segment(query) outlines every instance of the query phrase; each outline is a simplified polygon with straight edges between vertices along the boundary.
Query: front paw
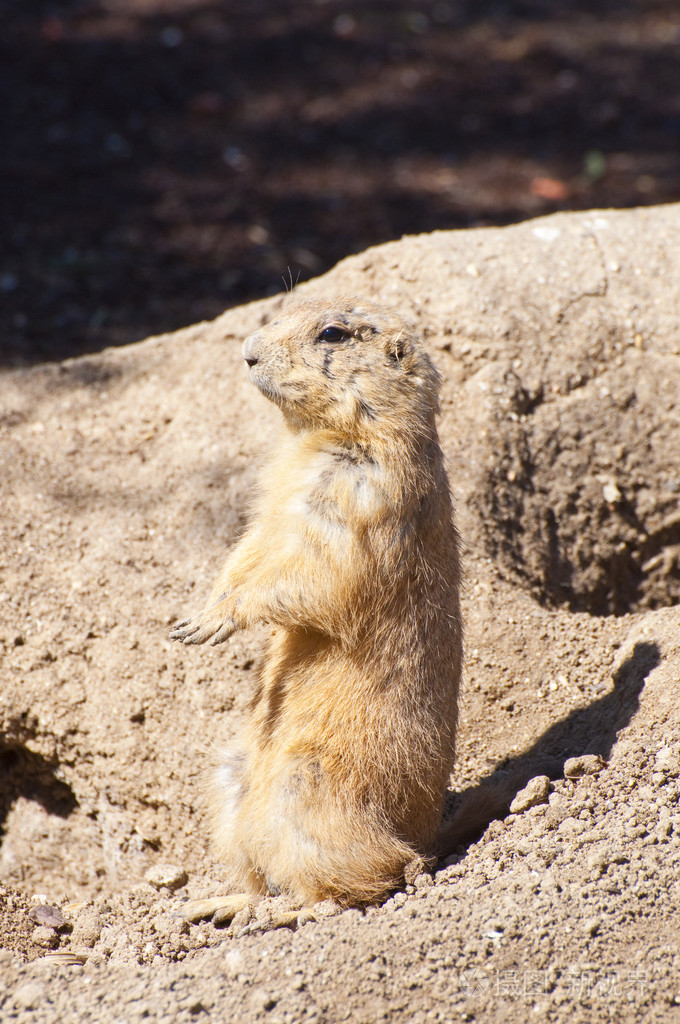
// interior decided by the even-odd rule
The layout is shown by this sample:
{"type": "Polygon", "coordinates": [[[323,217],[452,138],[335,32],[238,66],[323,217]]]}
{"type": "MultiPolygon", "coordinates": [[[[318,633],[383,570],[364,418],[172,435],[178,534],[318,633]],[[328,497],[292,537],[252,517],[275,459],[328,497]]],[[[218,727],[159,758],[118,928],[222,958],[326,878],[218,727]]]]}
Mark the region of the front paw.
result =
{"type": "Polygon", "coordinates": [[[195,618],[178,623],[170,633],[170,640],[178,640],[185,644],[202,644],[209,641],[212,647],[223,642],[236,631],[237,625],[231,617],[225,617],[214,610],[201,613],[195,618]]]}

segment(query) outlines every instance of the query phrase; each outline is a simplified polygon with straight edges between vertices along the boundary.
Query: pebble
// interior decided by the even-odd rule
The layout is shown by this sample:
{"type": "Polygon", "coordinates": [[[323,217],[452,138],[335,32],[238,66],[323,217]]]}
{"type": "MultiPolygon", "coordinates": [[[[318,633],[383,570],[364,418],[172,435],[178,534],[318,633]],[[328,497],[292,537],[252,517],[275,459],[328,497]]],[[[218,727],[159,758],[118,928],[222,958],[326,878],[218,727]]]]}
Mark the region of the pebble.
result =
{"type": "Polygon", "coordinates": [[[177,865],[165,863],[159,863],[150,869],[145,876],[145,880],[151,885],[157,889],[166,888],[173,890],[180,888],[188,882],[188,875],[184,869],[177,865]]]}
{"type": "Polygon", "coordinates": [[[51,905],[42,904],[29,910],[28,917],[33,923],[40,926],[45,926],[56,930],[65,924],[65,919],[59,908],[51,905]]]}
{"type": "Polygon", "coordinates": [[[587,935],[594,936],[599,930],[601,926],[601,919],[596,916],[592,916],[585,919],[583,923],[583,928],[587,935]]]}
{"type": "Polygon", "coordinates": [[[189,923],[184,920],[172,918],[166,915],[159,915],[152,920],[152,926],[157,935],[168,937],[188,934],[190,930],[189,923]]]}
{"type": "Polygon", "coordinates": [[[563,834],[574,835],[583,831],[586,826],[584,822],[572,816],[567,816],[558,824],[558,831],[563,834]]]}
{"type": "Polygon", "coordinates": [[[38,946],[49,949],[53,949],[59,944],[59,938],[52,927],[42,926],[36,927],[32,935],[32,941],[38,946]]]}
{"type": "Polygon", "coordinates": [[[664,746],[659,749],[655,756],[656,767],[662,771],[668,769],[673,770],[678,768],[679,760],[678,753],[668,746],[664,746]]]}
{"type": "Polygon", "coordinates": [[[277,1004],[277,1000],[270,992],[265,989],[257,988],[253,993],[252,999],[255,1006],[259,1006],[266,1011],[270,1010],[277,1004]]]}
{"type": "Polygon", "coordinates": [[[602,874],[608,867],[611,862],[611,858],[608,853],[602,850],[594,851],[588,858],[588,868],[592,871],[597,871],[602,874]]]}
{"type": "Polygon", "coordinates": [[[87,908],[78,915],[73,926],[72,941],[75,945],[81,945],[92,948],[99,939],[104,926],[102,918],[91,908],[87,908]]]}
{"type": "Polygon", "coordinates": [[[572,779],[577,778],[587,775],[594,775],[599,773],[606,765],[603,759],[598,755],[584,755],[567,759],[564,764],[564,777],[572,779]]]}
{"type": "Polygon", "coordinates": [[[512,814],[519,814],[535,806],[545,803],[548,799],[550,791],[550,779],[544,775],[533,777],[526,785],[515,797],[510,806],[510,810],[512,814]]]}

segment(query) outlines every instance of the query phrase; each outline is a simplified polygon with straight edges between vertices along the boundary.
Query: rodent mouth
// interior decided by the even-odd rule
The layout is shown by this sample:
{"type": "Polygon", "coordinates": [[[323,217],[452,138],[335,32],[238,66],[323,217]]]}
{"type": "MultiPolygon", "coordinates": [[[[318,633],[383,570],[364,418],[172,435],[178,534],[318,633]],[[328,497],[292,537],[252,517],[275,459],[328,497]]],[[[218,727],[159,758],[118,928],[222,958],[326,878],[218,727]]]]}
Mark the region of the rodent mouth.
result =
{"type": "Polygon", "coordinates": [[[281,393],[266,376],[260,376],[252,368],[249,375],[251,380],[258,388],[264,396],[279,404],[283,401],[281,393]]]}
{"type": "Polygon", "coordinates": [[[281,382],[273,383],[266,374],[257,374],[254,367],[250,372],[250,379],[256,385],[263,395],[276,404],[284,411],[304,405],[304,391],[293,382],[281,382]]]}

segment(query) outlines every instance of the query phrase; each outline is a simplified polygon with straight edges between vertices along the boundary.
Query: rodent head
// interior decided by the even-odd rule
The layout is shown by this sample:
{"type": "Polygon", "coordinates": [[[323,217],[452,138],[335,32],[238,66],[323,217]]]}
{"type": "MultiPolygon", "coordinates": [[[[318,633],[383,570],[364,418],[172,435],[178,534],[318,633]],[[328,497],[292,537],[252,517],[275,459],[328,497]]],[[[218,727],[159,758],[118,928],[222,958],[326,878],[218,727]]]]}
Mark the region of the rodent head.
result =
{"type": "Polygon", "coordinates": [[[356,441],[385,429],[395,431],[432,425],[438,408],[439,375],[412,326],[391,309],[354,299],[341,298],[329,301],[305,301],[291,306],[245,341],[243,351],[250,377],[264,395],[280,407],[290,425],[298,429],[320,428],[335,431],[356,441]]]}

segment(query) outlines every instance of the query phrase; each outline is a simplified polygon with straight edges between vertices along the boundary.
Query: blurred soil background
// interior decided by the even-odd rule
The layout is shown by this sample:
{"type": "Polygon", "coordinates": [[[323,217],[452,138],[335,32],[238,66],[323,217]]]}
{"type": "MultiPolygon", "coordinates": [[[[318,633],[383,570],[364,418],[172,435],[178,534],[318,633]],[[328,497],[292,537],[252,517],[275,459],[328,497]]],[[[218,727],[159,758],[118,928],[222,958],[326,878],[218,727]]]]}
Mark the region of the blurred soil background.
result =
{"type": "Polygon", "coordinates": [[[99,350],[216,316],[224,309],[317,275],[348,254],[407,233],[512,222],[557,210],[656,204],[680,199],[680,4],[666,0],[251,0],[0,0],[1,178],[0,365],[17,366],[99,350]]]}

